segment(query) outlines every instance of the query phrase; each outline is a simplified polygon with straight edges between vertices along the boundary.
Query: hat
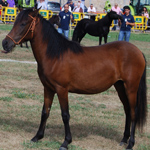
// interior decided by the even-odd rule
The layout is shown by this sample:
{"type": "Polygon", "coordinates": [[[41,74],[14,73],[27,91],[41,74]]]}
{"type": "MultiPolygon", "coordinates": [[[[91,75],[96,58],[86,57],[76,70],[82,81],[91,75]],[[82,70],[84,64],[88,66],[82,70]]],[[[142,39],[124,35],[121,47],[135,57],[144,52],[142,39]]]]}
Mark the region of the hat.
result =
{"type": "Polygon", "coordinates": [[[130,7],[128,6],[124,6],[123,9],[125,10],[126,9],[130,10],[130,7]]]}

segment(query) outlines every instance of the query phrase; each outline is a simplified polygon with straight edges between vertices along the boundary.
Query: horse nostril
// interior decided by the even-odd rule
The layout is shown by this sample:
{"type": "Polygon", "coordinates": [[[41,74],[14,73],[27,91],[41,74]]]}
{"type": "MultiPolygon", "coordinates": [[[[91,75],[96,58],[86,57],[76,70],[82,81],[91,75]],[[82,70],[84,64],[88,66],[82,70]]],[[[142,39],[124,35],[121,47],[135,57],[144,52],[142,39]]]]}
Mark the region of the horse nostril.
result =
{"type": "Polygon", "coordinates": [[[8,43],[6,39],[4,42],[4,45],[7,45],[8,43]]]}
{"type": "Polygon", "coordinates": [[[2,45],[5,50],[6,46],[7,48],[8,42],[7,40],[3,40],[2,45]]]}

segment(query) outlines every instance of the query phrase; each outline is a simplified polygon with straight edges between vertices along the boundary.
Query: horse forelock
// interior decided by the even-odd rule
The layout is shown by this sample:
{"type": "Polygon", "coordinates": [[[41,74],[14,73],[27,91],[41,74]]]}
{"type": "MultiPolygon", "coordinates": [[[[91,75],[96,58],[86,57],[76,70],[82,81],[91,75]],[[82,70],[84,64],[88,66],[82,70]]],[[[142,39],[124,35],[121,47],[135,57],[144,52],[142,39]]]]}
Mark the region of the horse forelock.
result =
{"type": "Polygon", "coordinates": [[[27,19],[30,12],[33,12],[33,9],[29,9],[31,8],[24,10],[19,13],[14,24],[15,24],[22,21],[22,20],[26,20],[27,19]]]}

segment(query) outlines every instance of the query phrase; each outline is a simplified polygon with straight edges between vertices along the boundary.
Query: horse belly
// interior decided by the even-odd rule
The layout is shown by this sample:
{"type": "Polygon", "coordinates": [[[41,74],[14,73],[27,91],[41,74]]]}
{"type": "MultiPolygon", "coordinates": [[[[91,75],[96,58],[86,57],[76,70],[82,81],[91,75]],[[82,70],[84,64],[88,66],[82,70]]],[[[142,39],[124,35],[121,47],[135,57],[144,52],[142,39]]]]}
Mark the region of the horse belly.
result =
{"type": "Polygon", "coordinates": [[[93,26],[88,26],[86,29],[86,33],[87,33],[93,36],[99,36],[99,29],[98,31],[97,27],[93,26]]]}
{"type": "MultiPolygon", "coordinates": [[[[102,92],[106,90],[112,86],[117,80],[115,73],[115,72],[116,71],[109,67],[99,68],[99,70],[94,70],[94,66],[92,71],[90,68],[87,72],[85,71],[81,72],[75,76],[73,82],[70,84],[69,89],[70,92],[81,94],[94,94],[102,92]]],[[[96,66],[95,67],[96,69],[96,66]]]]}

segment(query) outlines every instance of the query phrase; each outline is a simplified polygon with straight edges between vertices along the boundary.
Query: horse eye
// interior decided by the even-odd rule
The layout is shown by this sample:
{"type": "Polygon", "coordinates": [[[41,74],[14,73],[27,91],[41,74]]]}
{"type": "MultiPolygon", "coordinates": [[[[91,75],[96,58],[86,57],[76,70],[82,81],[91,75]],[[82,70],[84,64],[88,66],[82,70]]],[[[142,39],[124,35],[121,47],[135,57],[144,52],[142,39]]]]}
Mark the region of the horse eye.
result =
{"type": "Polygon", "coordinates": [[[22,23],[21,26],[25,26],[26,24],[27,23],[22,23]]]}

